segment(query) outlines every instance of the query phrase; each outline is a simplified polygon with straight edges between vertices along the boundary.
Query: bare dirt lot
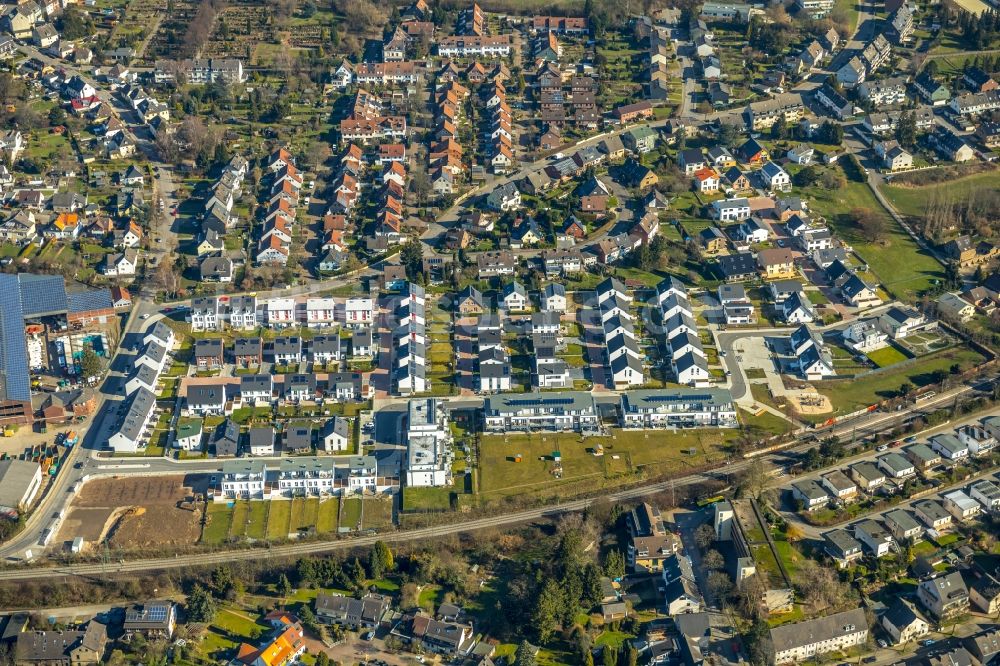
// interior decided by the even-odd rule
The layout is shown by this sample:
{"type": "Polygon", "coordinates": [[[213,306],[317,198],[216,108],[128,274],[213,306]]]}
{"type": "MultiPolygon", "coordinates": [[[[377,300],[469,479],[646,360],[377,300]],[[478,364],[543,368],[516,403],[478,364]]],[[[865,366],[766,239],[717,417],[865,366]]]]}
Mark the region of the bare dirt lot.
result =
{"type": "Polygon", "coordinates": [[[168,477],[96,480],[86,484],[74,501],[59,533],[57,543],[71,542],[77,536],[83,537],[89,549],[106,538],[110,547],[127,551],[167,545],[188,545],[196,542],[200,534],[201,510],[192,511],[179,508],[178,503],[192,494],[192,487],[185,485],[185,476],[177,475],[168,477]]]}

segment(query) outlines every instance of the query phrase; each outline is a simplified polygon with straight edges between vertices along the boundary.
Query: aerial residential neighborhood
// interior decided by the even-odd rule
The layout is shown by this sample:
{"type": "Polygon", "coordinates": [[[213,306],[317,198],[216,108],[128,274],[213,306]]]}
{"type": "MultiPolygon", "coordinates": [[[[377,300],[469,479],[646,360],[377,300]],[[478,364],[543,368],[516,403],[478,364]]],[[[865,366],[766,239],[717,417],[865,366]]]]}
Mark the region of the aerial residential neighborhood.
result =
{"type": "Polygon", "coordinates": [[[668,664],[774,666],[801,662],[882,666],[993,666],[1000,657],[1000,159],[1000,8],[991,0],[653,2],[462,0],[150,0],[4,0],[0,12],[0,656],[2,664],[450,664],[528,666],[668,664]]]}

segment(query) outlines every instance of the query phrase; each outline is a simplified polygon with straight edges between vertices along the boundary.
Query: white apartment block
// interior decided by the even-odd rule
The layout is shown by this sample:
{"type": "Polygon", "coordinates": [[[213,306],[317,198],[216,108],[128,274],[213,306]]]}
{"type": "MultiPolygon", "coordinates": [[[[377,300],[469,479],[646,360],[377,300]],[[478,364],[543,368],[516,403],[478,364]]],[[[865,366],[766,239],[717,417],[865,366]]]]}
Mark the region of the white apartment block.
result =
{"type": "Polygon", "coordinates": [[[451,433],[449,427],[447,413],[444,404],[433,398],[409,400],[408,409],[406,472],[405,475],[406,485],[416,487],[435,487],[451,485],[452,481],[451,467],[454,460],[451,433]]]}

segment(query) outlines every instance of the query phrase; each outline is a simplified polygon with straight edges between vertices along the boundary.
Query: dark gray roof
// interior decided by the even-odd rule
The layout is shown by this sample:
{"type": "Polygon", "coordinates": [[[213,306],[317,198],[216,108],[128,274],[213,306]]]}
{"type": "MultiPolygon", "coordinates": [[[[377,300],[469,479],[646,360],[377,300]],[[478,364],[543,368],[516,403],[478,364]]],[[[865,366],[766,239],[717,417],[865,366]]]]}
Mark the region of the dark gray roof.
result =
{"type": "Polygon", "coordinates": [[[756,260],[752,253],[744,252],[726,256],[720,257],[718,261],[719,269],[723,276],[727,278],[752,274],[756,273],[758,269],[756,260]]]}
{"type": "Polygon", "coordinates": [[[339,353],[341,345],[341,339],[339,335],[334,334],[332,335],[324,335],[316,336],[312,342],[312,353],[339,353]]]}
{"type": "Polygon", "coordinates": [[[301,338],[294,336],[285,336],[283,337],[275,338],[273,342],[273,350],[275,354],[292,354],[301,352],[301,338]]]}
{"type": "Polygon", "coordinates": [[[262,342],[261,338],[251,338],[238,338],[234,340],[234,355],[238,356],[253,355],[257,355],[261,353],[262,346],[262,342]]]}
{"type": "Polygon", "coordinates": [[[901,629],[908,627],[920,617],[909,603],[901,599],[896,598],[882,617],[895,627],[901,629]]]}
{"type": "Polygon", "coordinates": [[[125,415],[118,431],[133,441],[137,441],[141,436],[146,419],[155,407],[156,399],[155,394],[143,387],[139,387],[126,401],[125,415]]]}
{"type": "Polygon", "coordinates": [[[312,443],[312,431],[309,427],[303,426],[290,426],[283,434],[283,442],[285,449],[292,451],[301,451],[311,449],[312,443]]]}
{"type": "Polygon", "coordinates": [[[194,385],[187,388],[187,403],[190,405],[224,405],[226,399],[224,386],[220,385],[194,385]]]}
{"type": "Polygon", "coordinates": [[[321,433],[322,438],[334,433],[345,438],[349,437],[350,429],[350,424],[344,417],[335,416],[324,423],[321,433]]]}
{"type": "Polygon", "coordinates": [[[194,351],[195,357],[204,356],[218,356],[223,354],[223,340],[220,338],[207,338],[195,340],[195,347],[194,351]]]}
{"type": "Polygon", "coordinates": [[[267,446],[273,446],[274,442],[274,428],[271,426],[259,426],[250,428],[248,432],[248,443],[251,448],[255,448],[267,446]]]}
{"type": "Polygon", "coordinates": [[[851,610],[821,617],[811,620],[779,626],[771,629],[771,638],[774,650],[777,653],[803,646],[827,641],[868,629],[867,621],[864,609],[856,608],[851,610]]]}
{"type": "Polygon", "coordinates": [[[234,456],[238,454],[240,432],[238,424],[228,418],[224,423],[220,424],[216,430],[213,437],[213,441],[216,456],[234,456]]]}

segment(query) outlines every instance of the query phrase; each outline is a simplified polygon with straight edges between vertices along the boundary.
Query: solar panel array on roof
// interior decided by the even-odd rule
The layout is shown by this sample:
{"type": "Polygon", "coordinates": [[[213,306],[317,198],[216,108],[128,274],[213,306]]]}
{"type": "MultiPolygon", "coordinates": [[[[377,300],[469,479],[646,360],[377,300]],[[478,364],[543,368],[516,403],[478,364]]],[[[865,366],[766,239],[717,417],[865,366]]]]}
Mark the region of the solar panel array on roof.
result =
{"type": "Polygon", "coordinates": [[[150,609],[150,619],[155,620],[165,620],[167,616],[167,608],[162,606],[158,606],[150,609]]]}
{"type": "Polygon", "coordinates": [[[68,300],[63,278],[58,276],[22,274],[18,276],[23,313],[25,317],[35,317],[66,313],[68,309],[68,300]]]}
{"type": "Polygon", "coordinates": [[[109,309],[113,309],[114,305],[112,300],[110,291],[106,289],[90,290],[70,292],[67,294],[68,308],[68,312],[75,313],[109,309]]]}
{"type": "Polygon", "coordinates": [[[562,405],[571,404],[575,401],[570,398],[543,398],[541,399],[512,399],[506,400],[506,403],[511,406],[522,406],[545,405],[562,405]]]}
{"type": "Polygon", "coordinates": [[[709,396],[703,392],[699,394],[666,394],[654,395],[646,397],[646,401],[651,402],[697,402],[705,400],[709,396]]]}
{"type": "Polygon", "coordinates": [[[24,329],[24,316],[19,285],[19,275],[0,275],[0,399],[7,400],[29,401],[31,399],[30,386],[29,366],[24,329]]]}

